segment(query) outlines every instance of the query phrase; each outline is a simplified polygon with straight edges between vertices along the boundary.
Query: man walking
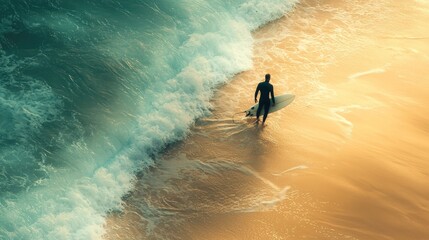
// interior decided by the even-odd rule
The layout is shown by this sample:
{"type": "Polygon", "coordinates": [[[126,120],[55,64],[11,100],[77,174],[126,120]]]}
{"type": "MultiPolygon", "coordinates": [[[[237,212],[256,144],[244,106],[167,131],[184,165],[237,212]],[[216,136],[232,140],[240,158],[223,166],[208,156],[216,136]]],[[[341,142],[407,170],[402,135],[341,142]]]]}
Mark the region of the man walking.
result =
{"type": "Polygon", "coordinates": [[[273,85],[269,83],[270,81],[270,74],[266,74],[265,76],[265,80],[264,82],[260,82],[257,87],[255,93],[255,104],[257,101],[257,97],[259,92],[261,92],[259,100],[259,104],[256,115],[257,121],[258,123],[259,121],[259,117],[262,109],[264,109],[263,121],[261,122],[264,124],[268,115],[269,110],[270,106],[270,101],[269,94],[271,94],[271,98],[273,103],[273,107],[275,105],[275,101],[274,94],[273,85]]]}

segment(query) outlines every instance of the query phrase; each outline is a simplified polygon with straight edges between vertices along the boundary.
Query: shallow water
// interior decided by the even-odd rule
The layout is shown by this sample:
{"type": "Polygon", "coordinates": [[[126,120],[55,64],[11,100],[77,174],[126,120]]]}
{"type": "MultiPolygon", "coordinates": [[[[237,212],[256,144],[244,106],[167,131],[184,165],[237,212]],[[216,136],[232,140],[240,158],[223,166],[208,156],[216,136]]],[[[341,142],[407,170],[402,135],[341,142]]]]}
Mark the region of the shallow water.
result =
{"type": "Polygon", "coordinates": [[[212,102],[213,110],[212,116],[198,120],[186,140],[170,146],[151,170],[141,175],[133,192],[126,198],[124,211],[111,214],[106,223],[107,239],[399,239],[429,239],[429,209],[429,134],[429,80],[427,67],[429,63],[429,30],[425,24],[429,19],[429,3],[425,1],[349,1],[303,1],[289,15],[258,30],[253,35],[255,40],[253,68],[239,74],[229,83],[216,92],[212,102]],[[294,102],[285,109],[269,116],[266,126],[254,125],[253,120],[231,115],[252,105],[254,88],[267,72],[271,73],[276,93],[290,92],[297,96],[294,102]]]}

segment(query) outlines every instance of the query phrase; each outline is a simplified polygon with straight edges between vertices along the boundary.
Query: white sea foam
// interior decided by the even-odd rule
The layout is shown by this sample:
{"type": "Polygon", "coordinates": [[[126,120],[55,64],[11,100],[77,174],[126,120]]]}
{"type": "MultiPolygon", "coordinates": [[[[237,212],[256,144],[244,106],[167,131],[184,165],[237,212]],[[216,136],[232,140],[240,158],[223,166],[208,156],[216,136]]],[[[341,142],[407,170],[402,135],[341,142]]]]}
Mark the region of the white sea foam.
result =
{"type": "Polygon", "coordinates": [[[378,74],[386,72],[384,68],[375,68],[377,69],[373,69],[366,71],[360,72],[353,74],[348,77],[350,79],[354,79],[369,75],[374,74],[378,74]]]}
{"type": "Polygon", "coordinates": [[[293,167],[282,172],[278,173],[273,173],[273,175],[277,176],[281,176],[287,173],[298,170],[303,170],[309,168],[305,165],[299,165],[294,167],[293,167]]]}

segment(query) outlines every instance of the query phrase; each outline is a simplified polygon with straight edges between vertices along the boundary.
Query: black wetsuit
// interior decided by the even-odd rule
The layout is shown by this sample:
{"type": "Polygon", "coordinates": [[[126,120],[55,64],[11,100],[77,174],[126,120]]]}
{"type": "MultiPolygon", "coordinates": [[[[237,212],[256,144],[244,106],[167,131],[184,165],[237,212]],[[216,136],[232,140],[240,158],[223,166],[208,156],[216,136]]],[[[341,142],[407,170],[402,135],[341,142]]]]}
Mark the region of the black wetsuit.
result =
{"type": "Polygon", "coordinates": [[[274,96],[273,85],[268,82],[265,81],[258,84],[258,85],[255,92],[255,98],[256,100],[259,91],[261,92],[258,109],[257,110],[256,117],[259,118],[262,108],[264,108],[264,113],[263,120],[265,123],[266,118],[267,118],[270,106],[270,100],[269,95],[271,92],[271,98],[273,102],[273,104],[275,104],[275,100],[274,96]]]}

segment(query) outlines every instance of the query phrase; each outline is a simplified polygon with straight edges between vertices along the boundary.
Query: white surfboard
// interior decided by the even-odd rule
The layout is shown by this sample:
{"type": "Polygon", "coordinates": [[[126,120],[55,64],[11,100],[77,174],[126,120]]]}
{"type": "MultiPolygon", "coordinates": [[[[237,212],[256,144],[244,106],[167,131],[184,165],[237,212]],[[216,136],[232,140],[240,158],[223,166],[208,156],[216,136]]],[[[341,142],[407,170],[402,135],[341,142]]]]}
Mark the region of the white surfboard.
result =
{"type": "MultiPolygon", "coordinates": [[[[270,105],[269,113],[271,113],[279,110],[285,107],[291,103],[292,103],[295,97],[295,95],[291,94],[282,94],[284,95],[275,96],[275,106],[272,106],[272,101],[270,98],[271,107],[270,105]]],[[[249,116],[256,116],[256,112],[258,108],[259,104],[260,103],[257,103],[244,112],[246,113],[246,117],[249,116]]],[[[264,114],[265,110],[263,108],[260,114],[261,116],[264,114]]]]}

